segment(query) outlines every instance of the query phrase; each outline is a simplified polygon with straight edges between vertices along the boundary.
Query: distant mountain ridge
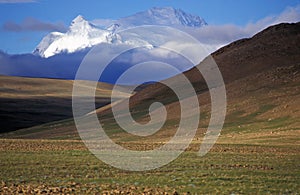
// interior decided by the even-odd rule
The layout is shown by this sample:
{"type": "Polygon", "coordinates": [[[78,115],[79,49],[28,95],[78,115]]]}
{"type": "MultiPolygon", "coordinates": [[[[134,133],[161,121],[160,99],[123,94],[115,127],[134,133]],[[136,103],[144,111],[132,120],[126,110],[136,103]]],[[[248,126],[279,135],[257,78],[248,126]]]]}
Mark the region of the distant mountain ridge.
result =
{"type": "Polygon", "coordinates": [[[131,16],[125,17],[118,20],[115,22],[121,25],[121,27],[126,28],[131,26],[148,25],[160,25],[171,26],[175,27],[178,26],[197,27],[201,27],[207,25],[206,21],[202,18],[198,16],[187,13],[180,9],[176,9],[171,7],[157,8],[159,7],[154,7],[150,9],[142,12],[139,12],[131,16]]]}
{"type": "Polygon", "coordinates": [[[101,43],[114,44],[133,44],[134,46],[138,46],[146,44],[151,45],[148,40],[139,40],[134,36],[130,36],[125,38],[118,34],[118,30],[144,25],[161,25],[175,27],[192,27],[199,28],[208,24],[200,17],[185,12],[180,9],[176,9],[169,7],[163,8],[152,8],[146,11],[137,13],[131,16],[125,17],[115,21],[112,20],[110,25],[105,27],[98,27],[106,25],[100,24],[96,25],[84,19],[84,17],[80,15],[73,20],[67,32],[66,33],[52,32],[45,36],[35,49],[33,53],[42,57],[47,58],[60,53],[73,53],[93,46],[101,43]]]}

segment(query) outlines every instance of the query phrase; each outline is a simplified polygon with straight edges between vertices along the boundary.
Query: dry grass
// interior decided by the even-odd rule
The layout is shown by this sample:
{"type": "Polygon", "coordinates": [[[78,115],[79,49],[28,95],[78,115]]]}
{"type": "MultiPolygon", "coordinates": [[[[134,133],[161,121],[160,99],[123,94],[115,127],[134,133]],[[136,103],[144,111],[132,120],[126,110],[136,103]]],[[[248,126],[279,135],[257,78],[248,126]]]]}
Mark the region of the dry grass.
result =
{"type": "MultiPolygon", "coordinates": [[[[0,181],[2,181],[0,193],[4,194],[27,193],[66,194],[118,194],[122,193],[139,194],[171,194],[175,192],[180,194],[189,193],[219,193],[223,194],[242,193],[271,193],[282,194],[299,193],[300,171],[299,167],[300,153],[299,146],[254,145],[238,144],[218,144],[214,146],[210,153],[203,157],[197,156],[196,152],[199,144],[195,143],[176,160],[165,166],[151,171],[141,172],[130,172],[117,169],[105,164],[93,156],[80,141],[56,140],[1,140],[0,159],[0,181]]],[[[140,145],[131,144],[131,149],[141,149],[140,145]]],[[[151,143],[143,143],[147,144],[149,148],[151,143]]]]}

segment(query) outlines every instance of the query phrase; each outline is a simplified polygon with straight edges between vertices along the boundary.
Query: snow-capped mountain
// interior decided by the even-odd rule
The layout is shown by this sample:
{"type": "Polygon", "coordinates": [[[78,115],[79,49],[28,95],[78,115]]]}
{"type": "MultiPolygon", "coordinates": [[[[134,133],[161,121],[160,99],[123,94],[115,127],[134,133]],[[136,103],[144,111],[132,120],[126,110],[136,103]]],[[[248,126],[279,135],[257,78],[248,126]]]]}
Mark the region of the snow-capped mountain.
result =
{"type": "Polygon", "coordinates": [[[134,26],[147,25],[160,25],[176,27],[184,26],[191,27],[201,27],[207,25],[207,24],[204,19],[198,16],[187,13],[180,9],[176,9],[171,7],[167,7],[161,8],[154,7],[146,11],[140,12],[128,17],[122,18],[117,21],[116,21],[122,28],[126,28],[134,26]]]}
{"type": "Polygon", "coordinates": [[[118,41],[118,37],[114,34],[112,30],[101,29],[96,27],[87,21],[80,15],[73,20],[69,29],[66,33],[53,32],[44,37],[40,43],[34,51],[34,53],[46,58],[62,52],[72,53],[97,44],[102,43],[110,43],[118,41]]]}
{"type": "Polygon", "coordinates": [[[133,15],[110,22],[112,23],[104,28],[98,26],[104,26],[103,24],[95,22],[92,23],[86,20],[80,15],[73,20],[67,32],[65,33],[53,32],[44,37],[36,48],[33,53],[41,56],[47,58],[63,52],[68,53],[73,53],[93,46],[101,43],[116,44],[127,44],[136,46],[145,45],[150,48],[155,47],[151,44],[151,40],[147,40],[145,37],[141,38],[138,34],[134,33],[125,36],[120,35],[118,31],[131,27],[143,25],[160,25],[176,27],[201,27],[208,24],[203,19],[197,16],[186,13],[180,9],[176,9],[169,7],[164,8],[152,8],[146,11],[137,13],[133,15]]]}

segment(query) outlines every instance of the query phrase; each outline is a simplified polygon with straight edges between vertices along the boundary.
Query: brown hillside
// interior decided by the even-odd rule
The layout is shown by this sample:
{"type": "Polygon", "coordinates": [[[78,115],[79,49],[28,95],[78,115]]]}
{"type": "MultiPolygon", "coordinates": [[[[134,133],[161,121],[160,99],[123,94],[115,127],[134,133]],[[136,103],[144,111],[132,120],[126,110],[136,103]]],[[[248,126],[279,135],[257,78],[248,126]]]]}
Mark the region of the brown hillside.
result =
{"type": "MultiPolygon", "coordinates": [[[[225,84],[227,84],[235,80],[242,78],[278,67],[286,67],[300,63],[300,23],[294,24],[281,24],[269,27],[251,38],[239,40],[228,45],[211,54],[218,65],[223,77],[225,84]]],[[[150,86],[139,93],[132,97],[132,102],[139,101],[143,101],[144,97],[149,99],[149,96],[156,97],[163,93],[163,91],[167,89],[160,84],[156,84],[150,86]]],[[[196,91],[200,93],[205,90],[206,86],[202,76],[196,68],[193,68],[185,73],[191,82],[195,84],[196,91]]],[[[176,77],[171,79],[176,81],[176,77]]],[[[201,62],[200,64],[197,66],[201,66],[201,62]]]]}
{"type": "MultiPolygon", "coordinates": [[[[247,39],[243,39],[232,43],[220,49],[212,54],[223,76],[227,91],[228,111],[225,123],[224,128],[232,131],[238,128],[245,128],[257,130],[262,128],[265,129],[282,128],[299,129],[300,125],[299,121],[300,115],[300,100],[299,96],[300,90],[300,23],[294,24],[281,24],[269,27],[251,38],[247,39]],[[261,123],[261,127],[255,127],[261,123]]],[[[149,120],[147,113],[150,104],[156,101],[162,102],[167,106],[168,114],[168,121],[173,125],[165,128],[174,130],[175,125],[180,116],[179,104],[173,92],[169,89],[161,84],[153,84],[131,97],[131,107],[132,114],[137,120],[145,122],[149,120]]],[[[198,95],[201,106],[202,121],[198,128],[205,130],[208,124],[210,105],[210,100],[206,85],[202,76],[196,68],[192,69],[184,73],[189,79],[194,86],[198,95]]],[[[110,116],[110,109],[99,113],[104,122],[103,116],[110,116]]],[[[176,77],[172,77],[172,81],[176,82],[176,77]]],[[[176,86],[181,86],[181,83],[177,83],[176,86]]],[[[198,66],[203,65],[203,61],[198,66]]]]}

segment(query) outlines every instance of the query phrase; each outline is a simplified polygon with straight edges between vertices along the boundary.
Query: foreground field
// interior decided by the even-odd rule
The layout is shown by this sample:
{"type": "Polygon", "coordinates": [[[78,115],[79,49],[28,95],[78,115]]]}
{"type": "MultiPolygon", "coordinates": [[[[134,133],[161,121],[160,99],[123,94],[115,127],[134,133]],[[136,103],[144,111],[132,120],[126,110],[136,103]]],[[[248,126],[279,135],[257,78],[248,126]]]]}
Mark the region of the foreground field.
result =
{"type": "MultiPolygon", "coordinates": [[[[226,84],[227,108],[225,123],[217,143],[207,155],[199,157],[197,153],[202,139],[205,135],[210,119],[211,101],[207,87],[199,71],[195,68],[184,73],[189,79],[197,93],[201,111],[200,121],[193,145],[177,159],[171,163],[156,170],[141,172],[130,172],[117,169],[103,163],[90,153],[81,142],[72,116],[48,121],[37,120],[40,123],[19,127],[18,123],[25,119],[36,120],[37,116],[48,119],[49,111],[60,114],[66,113],[64,108],[67,104],[60,101],[56,102],[52,94],[56,93],[56,97],[65,97],[71,94],[72,84],[69,80],[57,90],[57,82],[52,83],[52,87],[45,82],[32,85],[32,80],[15,84],[16,78],[2,77],[2,83],[10,83],[11,87],[2,84],[3,117],[1,128],[12,126],[16,131],[0,134],[0,194],[34,193],[57,194],[165,194],[270,194],[300,194],[300,83],[299,24],[283,24],[271,27],[249,39],[244,39],[233,43],[212,54],[217,62],[226,84]],[[43,97],[46,93],[49,98],[47,104],[32,97],[43,97]],[[25,94],[29,101],[25,104],[21,97],[25,94]]],[[[133,150],[141,150],[150,149],[168,141],[175,133],[181,118],[180,102],[171,89],[157,83],[140,89],[130,99],[130,113],[135,120],[144,124],[149,120],[149,106],[154,102],[163,102],[169,115],[163,127],[153,135],[144,137],[134,136],[124,131],[116,122],[110,104],[96,110],[98,118],[106,133],[113,141],[133,150]]],[[[106,85],[98,89],[98,104],[110,97],[111,86],[106,85]]],[[[176,87],[185,89],[185,85],[178,81],[176,87]]],[[[120,90],[120,98],[129,96],[120,90]]],[[[71,102],[69,97],[69,110],[71,113],[71,102]]],[[[92,116],[88,114],[82,118],[86,119],[92,116]]],[[[87,119],[86,124],[92,124],[87,119]]]]}
{"type": "Polygon", "coordinates": [[[257,194],[274,193],[279,194],[299,193],[300,185],[300,150],[298,145],[292,146],[287,146],[227,144],[218,144],[204,157],[197,156],[198,144],[194,143],[189,149],[173,162],[159,169],[145,172],[129,172],[117,169],[103,163],[91,154],[80,141],[34,140],[14,140],[2,139],[0,150],[0,178],[1,184],[0,193],[36,193],[77,194],[96,193],[103,194],[108,193],[117,194],[130,192],[134,194],[149,193],[162,194],[166,192],[170,194],[199,193],[220,193],[229,194],[250,193],[257,194]]]}

